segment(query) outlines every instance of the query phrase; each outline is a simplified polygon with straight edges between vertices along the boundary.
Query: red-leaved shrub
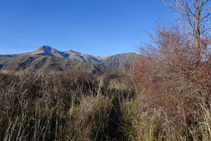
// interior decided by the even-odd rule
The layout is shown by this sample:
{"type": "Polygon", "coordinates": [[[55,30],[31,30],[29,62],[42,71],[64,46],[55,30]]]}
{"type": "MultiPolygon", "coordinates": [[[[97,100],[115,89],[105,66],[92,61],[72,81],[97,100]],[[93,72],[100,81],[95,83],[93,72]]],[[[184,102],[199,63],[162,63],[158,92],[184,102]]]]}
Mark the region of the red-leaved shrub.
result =
{"type": "Polygon", "coordinates": [[[138,94],[138,98],[141,104],[145,104],[140,107],[142,111],[153,111],[153,109],[161,109],[169,116],[171,116],[173,121],[177,122],[182,120],[188,124],[192,124],[192,119],[195,115],[200,106],[199,105],[203,103],[205,107],[209,106],[209,100],[211,93],[211,54],[210,50],[211,40],[209,37],[201,38],[200,41],[200,53],[197,52],[194,39],[189,35],[182,32],[178,26],[167,27],[159,25],[155,31],[155,35],[150,35],[152,41],[148,44],[142,44],[139,49],[143,57],[139,60],[134,60],[130,62],[129,67],[129,76],[133,82],[134,88],[138,94]],[[200,54],[201,61],[198,63],[198,54],[200,54]]]}

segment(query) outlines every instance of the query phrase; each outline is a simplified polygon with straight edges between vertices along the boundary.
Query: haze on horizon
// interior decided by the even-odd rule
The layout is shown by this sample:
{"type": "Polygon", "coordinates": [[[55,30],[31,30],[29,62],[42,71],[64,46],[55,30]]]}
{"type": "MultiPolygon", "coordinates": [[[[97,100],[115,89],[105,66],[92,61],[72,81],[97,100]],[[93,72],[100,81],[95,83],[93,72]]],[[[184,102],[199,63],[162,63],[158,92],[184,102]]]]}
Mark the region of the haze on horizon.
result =
{"type": "Polygon", "coordinates": [[[156,27],[156,21],[161,20],[165,25],[174,21],[174,17],[167,11],[167,7],[159,0],[135,0],[131,1],[127,0],[53,0],[22,0],[18,1],[12,0],[0,0],[0,54],[16,54],[33,51],[43,45],[48,45],[58,50],[62,51],[73,50],[81,53],[90,54],[96,56],[109,56],[115,54],[131,52],[136,52],[135,44],[138,44],[140,41],[147,42],[148,38],[144,31],[153,32],[153,27],[156,27]]]}

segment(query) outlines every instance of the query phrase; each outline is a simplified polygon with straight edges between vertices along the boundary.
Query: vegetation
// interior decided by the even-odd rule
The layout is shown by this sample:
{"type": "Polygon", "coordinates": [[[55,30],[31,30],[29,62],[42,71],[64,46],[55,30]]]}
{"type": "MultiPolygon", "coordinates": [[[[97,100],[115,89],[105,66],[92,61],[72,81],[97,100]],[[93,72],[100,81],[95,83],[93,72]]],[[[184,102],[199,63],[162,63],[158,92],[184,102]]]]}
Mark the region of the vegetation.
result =
{"type": "MultiPolygon", "coordinates": [[[[0,140],[41,140],[46,141],[57,140],[61,141],[76,140],[137,140],[144,141],[165,140],[204,141],[211,140],[211,101],[210,97],[211,93],[211,39],[208,37],[204,38],[200,38],[200,49],[201,59],[198,63],[198,50],[192,36],[183,32],[179,27],[174,25],[169,27],[158,25],[155,36],[151,36],[152,42],[144,45],[140,47],[141,55],[146,56],[139,59],[133,60],[126,66],[127,74],[119,74],[97,73],[95,74],[72,69],[60,71],[42,71],[35,73],[26,69],[25,71],[11,72],[3,70],[0,73],[0,114],[0,140]]],[[[27,61],[33,63],[33,57],[27,61]]],[[[53,57],[53,60],[59,58],[53,57]]]]}
{"type": "Polygon", "coordinates": [[[182,26],[184,31],[190,35],[191,35],[194,40],[195,43],[194,48],[196,48],[197,51],[198,61],[199,64],[201,56],[200,47],[200,38],[202,38],[210,35],[211,25],[210,27],[211,17],[211,11],[210,0],[172,0],[172,2],[169,0],[168,1],[168,3],[165,3],[164,0],[161,0],[170,10],[172,12],[175,14],[177,19],[182,26]]]}
{"type": "Polygon", "coordinates": [[[135,60],[128,64],[129,76],[132,80],[137,97],[137,102],[132,103],[132,108],[128,111],[132,117],[132,123],[134,128],[136,140],[145,140],[149,141],[158,140],[167,140],[198,141],[206,141],[211,140],[211,74],[211,48],[210,25],[210,9],[209,0],[194,0],[190,1],[182,0],[173,0],[174,4],[169,2],[167,5],[172,12],[176,12],[179,19],[184,21],[182,26],[172,25],[169,27],[158,24],[158,27],[155,31],[155,35],[150,35],[151,39],[151,43],[141,44],[140,49],[140,54],[146,57],[139,60],[135,60]],[[139,107],[138,110],[133,107],[139,107]]]}
{"type": "MultiPolygon", "coordinates": [[[[178,26],[174,26],[168,27],[160,25],[156,31],[156,35],[151,37],[152,39],[152,43],[144,45],[140,47],[141,53],[147,57],[141,60],[137,60],[130,63],[130,71],[129,75],[134,84],[134,88],[137,94],[137,98],[139,109],[138,116],[134,117],[138,133],[139,140],[185,140],[189,141],[204,140],[211,140],[211,134],[210,130],[211,122],[211,118],[210,114],[211,110],[211,101],[210,97],[211,93],[211,49],[211,38],[200,38],[200,53],[202,57],[200,62],[198,62],[198,48],[195,48],[195,42],[189,34],[182,32],[178,26]]],[[[134,113],[132,109],[131,113],[134,113]]]]}
{"type": "Polygon", "coordinates": [[[12,72],[4,71],[0,71],[0,101],[1,105],[0,110],[0,140],[43,140],[47,141],[58,140],[130,140],[130,129],[132,128],[131,119],[126,111],[125,106],[129,104],[133,100],[135,95],[129,84],[131,83],[125,76],[112,74],[97,75],[93,75],[87,72],[66,70],[62,72],[54,71],[43,73],[45,72],[36,73],[29,71],[12,72]]]}
{"type": "MultiPolygon", "coordinates": [[[[211,38],[200,38],[200,49],[201,59],[198,63],[198,50],[195,46],[195,40],[192,40],[192,36],[184,32],[177,26],[166,27],[159,24],[155,36],[151,36],[152,43],[146,44],[140,47],[141,55],[145,57],[131,61],[127,66],[127,75],[98,73],[95,74],[72,69],[60,71],[42,71],[35,73],[26,69],[25,71],[11,72],[3,70],[0,73],[0,105],[0,140],[42,140],[46,141],[57,140],[65,141],[72,140],[138,140],[144,141],[165,140],[178,140],[193,141],[200,140],[204,141],[211,140],[211,101],[210,97],[211,91],[211,38]]],[[[32,62],[37,59],[32,57],[27,59],[23,57],[21,61],[32,62]]],[[[51,60],[62,59],[48,56],[51,60]]],[[[46,56],[39,56],[38,58],[42,57],[46,58],[46,56]]]]}
{"type": "MultiPolygon", "coordinates": [[[[46,62],[51,66],[56,68],[60,65],[66,66],[70,60],[55,57],[45,56],[24,56],[17,58],[14,56],[0,56],[2,58],[0,66],[1,70],[0,75],[0,113],[0,140],[37,140],[49,141],[54,140],[64,141],[73,140],[117,140],[164,141],[206,141],[211,140],[211,49],[211,38],[208,33],[210,26],[203,25],[206,18],[210,17],[210,9],[203,11],[209,0],[193,0],[191,4],[186,2],[186,0],[175,0],[178,6],[174,7],[171,3],[165,5],[182,15],[179,15],[188,22],[189,26],[193,25],[192,29],[187,32],[184,27],[180,27],[175,25],[168,26],[158,25],[154,36],[150,35],[152,43],[146,44],[141,44],[140,48],[141,58],[134,57],[130,54],[118,55],[103,59],[105,64],[115,68],[120,66],[119,62],[131,60],[125,67],[127,74],[111,73],[102,73],[100,68],[93,66],[95,71],[83,72],[94,65],[88,62],[81,62],[87,64],[76,71],[73,66],[71,69],[61,69],[64,71],[51,71],[47,69],[46,62]],[[32,68],[42,68],[39,72],[35,73],[26,69],[29,65],[32,68]],[[23,71],[5,71],[8,66],[16,68],[10,70],[25,70],[23,71]],[[205,15],[200,17],[201,13],[205,15]]],[[[59,52],[48,47],[48,54],[53,53],[58,55],[59,52]]],[[[42,48],[38,53],[42,53],[42,48]]]]}

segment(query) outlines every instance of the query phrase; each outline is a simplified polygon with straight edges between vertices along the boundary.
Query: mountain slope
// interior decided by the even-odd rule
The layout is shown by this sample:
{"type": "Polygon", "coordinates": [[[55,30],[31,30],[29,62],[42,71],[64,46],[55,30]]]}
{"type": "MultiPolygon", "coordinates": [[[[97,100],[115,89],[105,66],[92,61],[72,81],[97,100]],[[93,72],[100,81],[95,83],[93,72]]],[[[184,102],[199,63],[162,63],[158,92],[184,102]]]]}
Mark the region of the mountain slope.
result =
{"type": "Polygon", "coordinates": [[[56,57],[62,57],[70,60],[77,61],[84,61],[96,63],[101,63],[110,67],[115,68],[120,68],[124,67],[125,63],[129,62],[132,59],[137,59],[141,56],[139,54],[133,53],[124,53],[111,56],[105,57],[94,56],[86,54],[84,54],[71,50],[63,52],[57,51],[59,50],[54,49],[49,46],[43,46],[34,51],[29,54],[32,55],[46,55],[56,57]]]}
{"type": "Polygon", "coordinates": [[[76,52],[72,50],[68,50],[70,51],[63,52],[63,57],[69,59],[69,60],[78,61],[86,61],[95,63],[100,62],[103,60],[99,57],[94,56],[86,54],[81,54],[83,53],[76,52]]]}
{"type": "Polygon", "coordinates": [[[44,56],[57,57],[64,58],[68,60],[77,61],[84,61],[94,63],[100,63],[108,66],[114,68],[119,68],[124,67],[125,63],[129,62],[132,59],[137,59],[141,56],[139,54],[133,53],[124,53],[111,56],[104,57],[94,56],[86,54],[84,54],[71,50],[62,52],[50,47],[51,46],[41,46],[41,47],[34,51],[26,53],[11,55],[0,55],[0,67],[1,69],[4,65],[6,63],[10,60],[14,58],[15,58],[28,55],[33,56],[33,55],[38,56],[44,56]]]}
{"type": "Polygon", "coordinates": [[[21,56],[14,59],[11,59],[4,64],[2,65],[0,69],[5,70],[13,71],[17,71],[21,70],[30,69],[34,71],[39,71],[56,70],[60,71],[68,69],[80,70],[90,72],[94,74],[94,73],[101,72],[107,72],[105,73],[113,72],[117,72],[116,70],[107,66],[97,63],[93,63],[82,61],[81,62],[77,61],[73,61],[63,58],[59,57],[43,56],[21,56]]]}
{"type": "Polygon", "coordinates": [[[121,53],[123,54],[119,54],[108,57],[103,61],[101,63],[110,67],[115,68],[123,68],[126,63],[133,59],[139,59],[141,56],[139,54],[133,53],[121,53]]]}
{"type": "Polygon", "coordinates": [[[18,57],[18,55],[16,54],[12,55],[0,55],[0,63],[1,63],[8,60],[18,57]]]}

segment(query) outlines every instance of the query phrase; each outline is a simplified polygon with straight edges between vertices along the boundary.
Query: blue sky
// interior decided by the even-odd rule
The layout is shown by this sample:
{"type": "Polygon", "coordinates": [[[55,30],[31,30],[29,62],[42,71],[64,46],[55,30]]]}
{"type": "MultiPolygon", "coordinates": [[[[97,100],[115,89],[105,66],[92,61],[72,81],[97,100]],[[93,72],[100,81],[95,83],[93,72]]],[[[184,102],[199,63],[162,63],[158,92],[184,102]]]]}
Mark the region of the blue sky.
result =
{"type": "Polygon", "coordinates": [[[156,27],[156,21],[161,20],[165,24],[173,22],[175,18],[167,11],[167,7],[159,0],[0,0],[0,54],[12,54],[28,52],[36,50],[39,47],[43,45],[48,45],[60,51],[74,50],[75,51],[96,56],[107,56],[121,53],[136,52],[136,46],[140,41],[147,42],[149,39],[143,31],[153,32],[153,28],[156,27]]]}

